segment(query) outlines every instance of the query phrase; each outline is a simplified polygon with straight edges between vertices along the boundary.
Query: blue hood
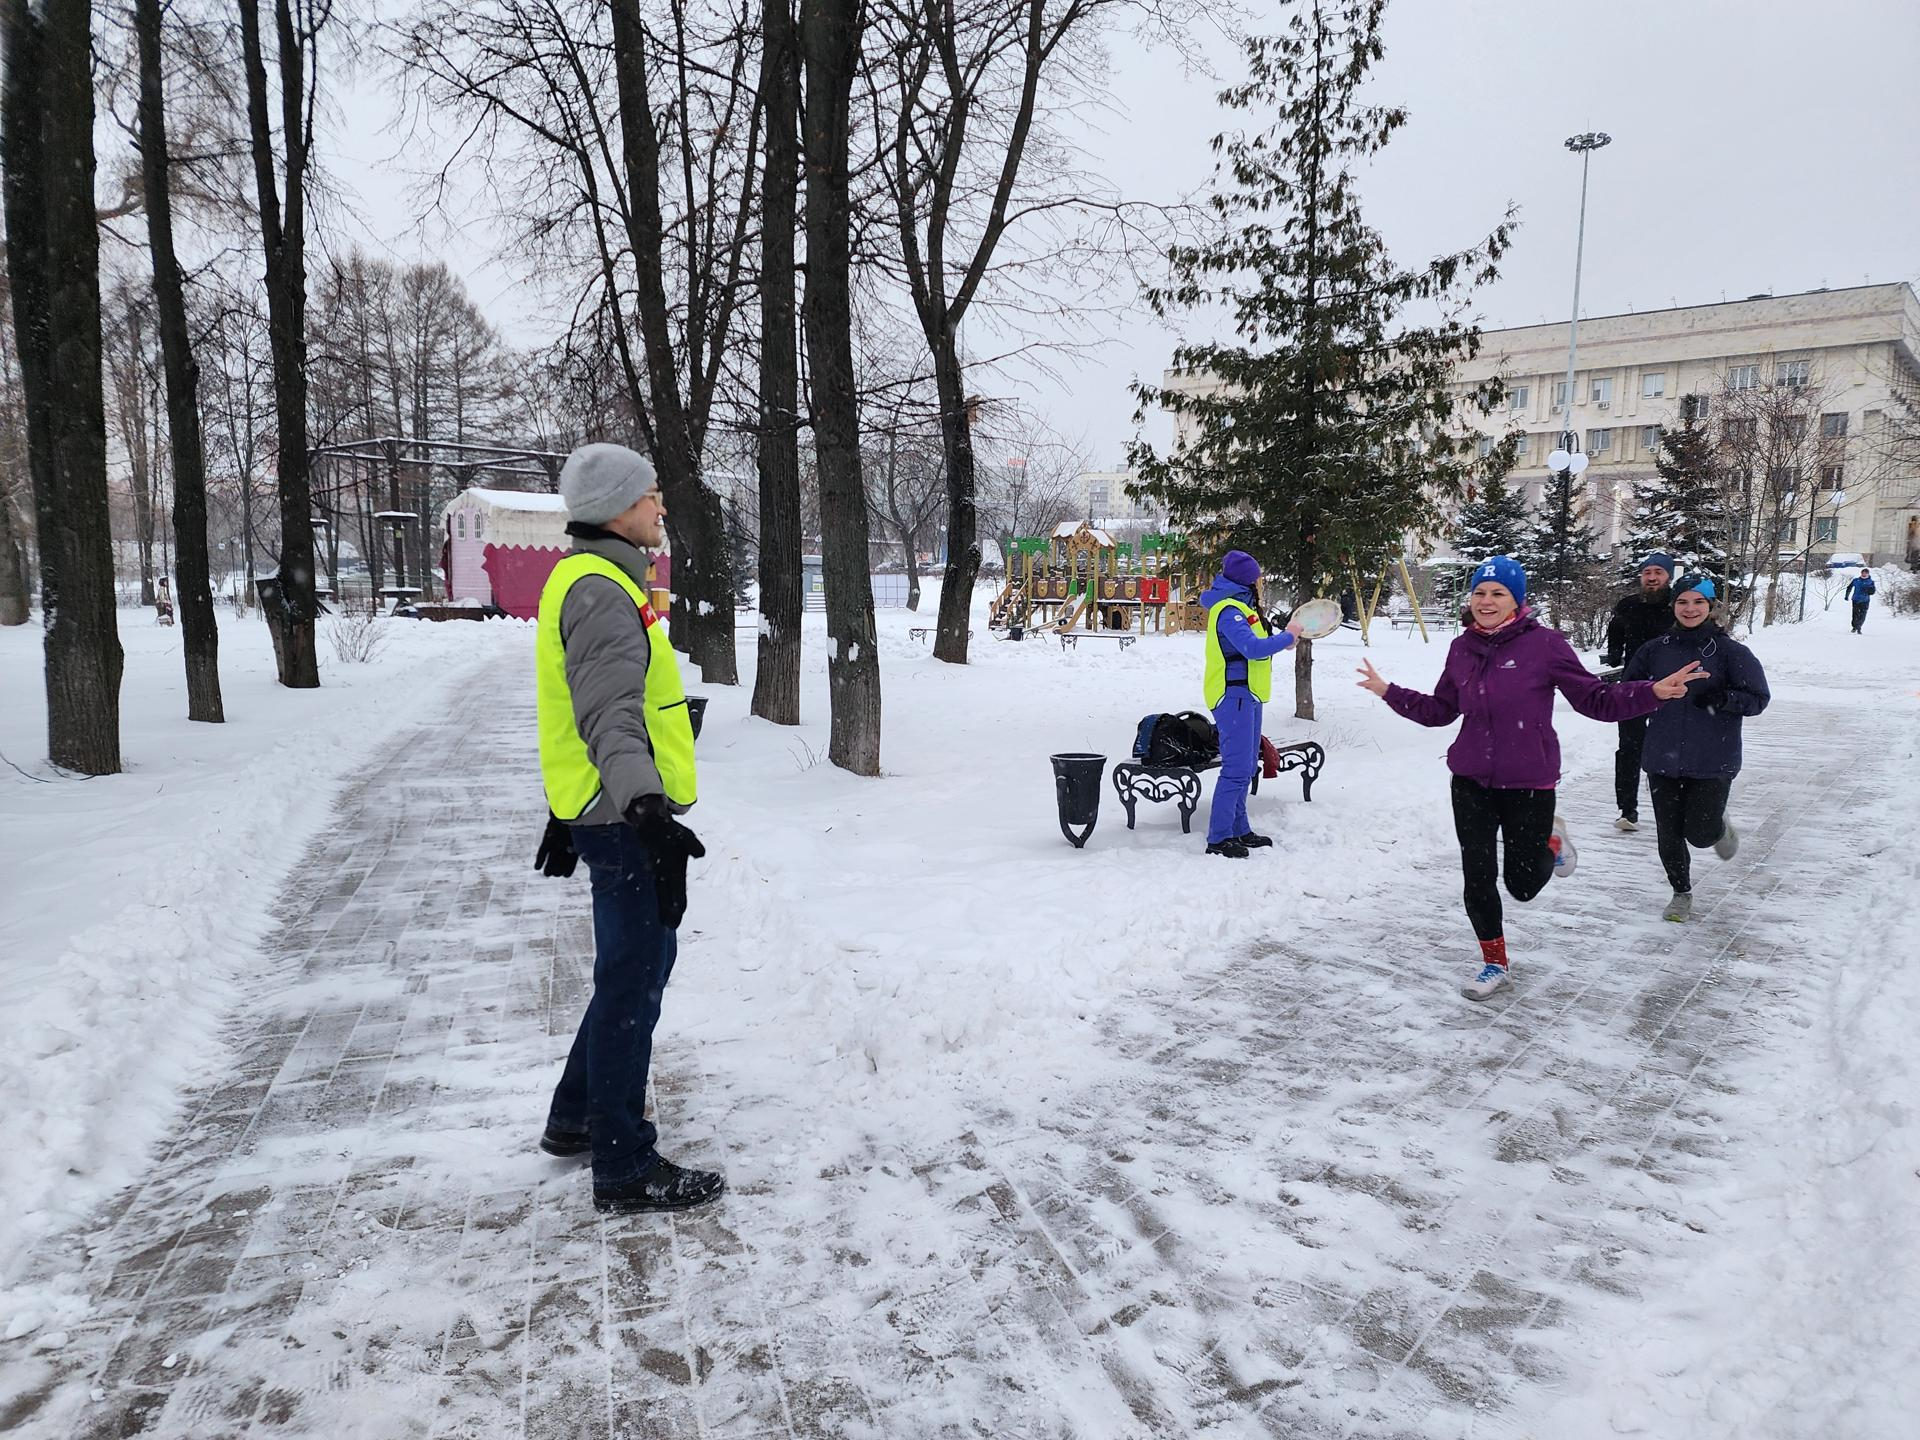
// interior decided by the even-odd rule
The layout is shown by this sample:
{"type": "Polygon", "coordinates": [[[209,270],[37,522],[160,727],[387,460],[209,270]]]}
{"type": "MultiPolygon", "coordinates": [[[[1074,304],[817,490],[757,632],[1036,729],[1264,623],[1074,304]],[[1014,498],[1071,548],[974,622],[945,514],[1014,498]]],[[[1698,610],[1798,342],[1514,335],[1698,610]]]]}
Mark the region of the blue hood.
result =
{"type": "Polygon", "coordinates": [[[1219,576],[1202,594],[1200,601],[1203,608],[1209,611],[1222,600],[1235,599],[1251,605],[1255,604],[1252,592],[1246,587],[1227,579],[1223,576],[1219,576]]]}

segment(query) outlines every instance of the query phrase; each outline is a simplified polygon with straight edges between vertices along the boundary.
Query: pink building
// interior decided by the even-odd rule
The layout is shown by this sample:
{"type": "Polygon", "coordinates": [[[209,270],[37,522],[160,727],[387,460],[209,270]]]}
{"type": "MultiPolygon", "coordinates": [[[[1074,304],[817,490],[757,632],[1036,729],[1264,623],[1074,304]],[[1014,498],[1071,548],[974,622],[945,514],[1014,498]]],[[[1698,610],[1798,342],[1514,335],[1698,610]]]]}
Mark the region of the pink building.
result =
{"type": "MultiPolygon", "coordinates": [[[[472,487],[448,502],[443,517],[447,592],[451,602],[472,601],[527,620],[536,617],[541,590],[554,566],[571,548],[564,505],[559,495],[472,487]]],[[[662,614],[666,613],[669,561],[664,553],[654,559],[654,600],[662,614]]]]}

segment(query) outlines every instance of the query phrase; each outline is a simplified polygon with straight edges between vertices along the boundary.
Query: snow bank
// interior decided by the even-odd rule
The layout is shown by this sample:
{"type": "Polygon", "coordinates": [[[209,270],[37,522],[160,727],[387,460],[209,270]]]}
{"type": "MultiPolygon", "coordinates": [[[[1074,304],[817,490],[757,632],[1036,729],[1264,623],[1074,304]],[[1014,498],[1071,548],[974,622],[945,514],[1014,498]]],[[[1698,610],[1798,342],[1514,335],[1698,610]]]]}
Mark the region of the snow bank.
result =
{"type": "Polygon", "coordinates": [[[8,880],[0,917],[0,1137],[0,1284],[10,1278],[35,1237],[70,1225],[141,1171],[149,1145],[169,1127],[181,1086],[226,1066],[219,1023],[248,977],[282,883],[363,759],[402,727],[432,718],[436,705],[479,660],[526,640],[524,626],[390,622],[388,642],[370,664],[342,666],[321,636],[322,689],[298,693],[277,686],[265,625],[222,616],[221,666],[227,724],[215,726],[187,722],[179,629],[155,627],[147,611],[128,610],[119,617],[127,660],[122,690],[123,775],[88,779],[62,777],[47,766],[39,625],[0,630],[0,691],[22,700],[0,713],[0,750],[14,765],[0,769],[0,866],[8,880]]]}

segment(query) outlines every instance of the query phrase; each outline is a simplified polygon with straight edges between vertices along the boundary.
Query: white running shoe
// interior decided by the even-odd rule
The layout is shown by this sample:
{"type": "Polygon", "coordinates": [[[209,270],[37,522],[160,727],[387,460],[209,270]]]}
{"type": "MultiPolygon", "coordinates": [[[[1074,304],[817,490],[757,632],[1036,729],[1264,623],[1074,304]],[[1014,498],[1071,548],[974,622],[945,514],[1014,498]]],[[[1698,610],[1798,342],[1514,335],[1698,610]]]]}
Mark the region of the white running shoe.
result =
{"type": "Polygon", "coordinates": [[[1690,919],[1692,906],[1692,897],[1690,892],[1675,892],[1664,911],[1663,920],[1679,923],[1690,919]]]}
{"type": "Polygon", "coordinates": [[[1623,832],[1635,832],[1639,828],[1636,820],[1622,813],[1614,822],[1616,830],[1623,832]]]}
{"type": "Polygon", "coordinates": [[[1575,872],[1577,865],[1577,852],[1571,841],[1563,818],[1557,815],[1553,819],[1549,847],[1554,857],[1552,878],[1566,878],[1575,872]]]}
{"type": "Polygon", "coordinates": [[[1723,860],[1730,860],[1737,853],[1739,846],[1739,834],[1731,822],[1725,822],[1721,837],[1714,842],[1713,848],[1717,856],[1723,860]]]}
{"type": "Polygon", "coordinates": [[[1466,998],[1477,1001],[1485,1000],[1498,990],[1509,983],[1508,968],[1487,962],[1472,980],[1463,985],[1461,992],[1466,998]]]}

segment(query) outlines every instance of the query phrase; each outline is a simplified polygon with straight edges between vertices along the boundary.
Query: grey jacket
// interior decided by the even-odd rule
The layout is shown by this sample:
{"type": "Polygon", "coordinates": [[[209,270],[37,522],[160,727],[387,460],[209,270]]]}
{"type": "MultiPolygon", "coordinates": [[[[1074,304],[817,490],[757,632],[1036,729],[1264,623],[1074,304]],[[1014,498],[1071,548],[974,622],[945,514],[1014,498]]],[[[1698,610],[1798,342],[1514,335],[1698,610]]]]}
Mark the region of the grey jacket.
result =
{"type": "MultiPolygon", "coordinates": [[[[603,783],[601,792],[573,824],[620,824],[636,798],[665,793],[647,732],[644,700],[651,647],[643,620],[628,594],[605,576],[588,575],[576,581],[568,592],[560,614],[560,634],[577,727],[603,783]]],[[[575,537],[573,552],[591,554],[615,563],[644,591],[647,584],[648,555],[622,539],[575,537]]]]}

